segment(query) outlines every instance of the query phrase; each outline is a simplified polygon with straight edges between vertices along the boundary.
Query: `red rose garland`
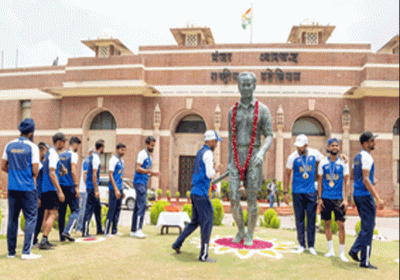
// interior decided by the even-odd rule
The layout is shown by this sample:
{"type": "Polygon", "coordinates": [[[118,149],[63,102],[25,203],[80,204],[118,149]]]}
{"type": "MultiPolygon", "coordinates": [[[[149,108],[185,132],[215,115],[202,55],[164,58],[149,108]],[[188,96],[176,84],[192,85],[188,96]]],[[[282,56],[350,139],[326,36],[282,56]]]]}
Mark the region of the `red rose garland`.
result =
{"type": "Polygon", "coordinates": [[[236,115],[237,111],[238,103],[236,103],[233,109],[232,120],[232,138],[234,157],[235,162],[237,167],[240,172],[241,179],[243,182],[244,178],[244,173],[247,169],[251,158],[254,146],[255,139],[258,120],[258,116],[259,104],[256,100],[255,105],[253,127],[252,133],[249,150],[244,167],[241,166],[239,161],[237,148],[236,129],[236,115]]]}

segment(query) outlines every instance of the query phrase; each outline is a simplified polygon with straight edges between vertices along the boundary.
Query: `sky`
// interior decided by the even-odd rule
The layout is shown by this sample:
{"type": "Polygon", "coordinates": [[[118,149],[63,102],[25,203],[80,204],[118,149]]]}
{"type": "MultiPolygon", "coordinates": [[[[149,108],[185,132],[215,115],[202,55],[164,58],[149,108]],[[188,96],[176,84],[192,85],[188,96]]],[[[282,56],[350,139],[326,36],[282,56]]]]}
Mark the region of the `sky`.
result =
{"type": "Polygon", "coordinates": [[[373,53],[378,50],[399,32],[399,0],[393,0],[317,0],[280,0],[276,1],[258,0],[249,1],[243,0],[206,0],[196,1],[184,0],[156,1],[150,0],[140,1],[114,0],[110,1],[98,0],[0,0],[0,61],[2,51],[4,51],[4,68],[16,68],[16,53],[18,49],[18,67],[47,66],[51,65],[55,58],[59,56],[59,65],[65,65],[70,57],[92,57],[95,53],[80,42],[84,39],[93,39],[106,34],[119,39],[136,54],[139,46],[152,45],[176,45],[169,28],[185,27],[188,21],[194,21],[197,25],[210,27],[216,43],[249,43],[250,33],[249,29],[243,30],[241,26],[241,16],[253,4],[253,43],[286,43],[291,27],[307,20],[315,21],[322,25],[334,25],[336,28],[327,43],[370,43],[373,53]]]}

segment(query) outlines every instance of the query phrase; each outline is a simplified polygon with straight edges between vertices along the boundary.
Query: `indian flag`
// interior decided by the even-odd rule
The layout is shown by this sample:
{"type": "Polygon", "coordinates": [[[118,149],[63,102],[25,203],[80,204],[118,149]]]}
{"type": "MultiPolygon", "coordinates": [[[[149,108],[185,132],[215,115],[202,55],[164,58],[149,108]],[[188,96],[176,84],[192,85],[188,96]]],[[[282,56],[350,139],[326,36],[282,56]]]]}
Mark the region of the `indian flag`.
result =
{"type": "Polygon", "coordinates": [[[253,14],[252,8],[249,8],[242,16],[242,28],[245,29],[246,29],[247,26],[252,24],[252,20],[253,14]]]}

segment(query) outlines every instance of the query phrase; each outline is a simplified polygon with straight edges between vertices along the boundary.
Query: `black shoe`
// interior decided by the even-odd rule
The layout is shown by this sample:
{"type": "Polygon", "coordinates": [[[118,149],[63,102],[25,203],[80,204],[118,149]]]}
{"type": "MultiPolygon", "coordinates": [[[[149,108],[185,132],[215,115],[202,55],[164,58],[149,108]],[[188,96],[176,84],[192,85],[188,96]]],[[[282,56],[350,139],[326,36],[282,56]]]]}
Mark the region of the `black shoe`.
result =
{"type": "Polygon", "coordinates": [[[72,237],[71,237],[69,233],[62,233],[62,237],[65,237],[63,238],[70,240],[68,241],[73,242],[76,240],[72,237]]]}
{"type": "Polygon", "coordinates": [[[177,254],[180,254],[181,252],[180,248],[176,247],[175,248],[173,244],[172,246],[172,249],[176,251],[177,254]]]}
{"type": "Polygon", "coordinates": [[[54,249],[49,243],[45,242],[41,242],[39,245],[39,249],[44,250],[50,250],[54,249]]]}
{"type": "Polygon", "coordinates": [[[201,262],[214,263],[218,262],[214,259],[212,259],[208,257],[209,258],[207,258],[204,260],[199,259],[201,262]]]}
{"type": "Polygon", "coordinates": [[[375,269],[375,270],[379,268],[375,266],[374,266],[370,264],[371,265],[366,265],[360,264],[361,269],[362,268],[371,269],[375,269]]]}
{"type": "Polygon", "coordinates": [[[354,251],[349,251],[348,253],[351,258],[355,261],[360,262],[360,260],[357,253],[353,252],[354,251]]]}
{"type": "Polygon", "coordinates": [[[55,247],[58,245],[48,242],[50,241],[46,240],[46,244],[47,244],[51,247],[55,247]]]}
{"type": "Polygon", "coordinates": [[[97,231],[97,235],[104,235],[104,231],[97,231]]]}

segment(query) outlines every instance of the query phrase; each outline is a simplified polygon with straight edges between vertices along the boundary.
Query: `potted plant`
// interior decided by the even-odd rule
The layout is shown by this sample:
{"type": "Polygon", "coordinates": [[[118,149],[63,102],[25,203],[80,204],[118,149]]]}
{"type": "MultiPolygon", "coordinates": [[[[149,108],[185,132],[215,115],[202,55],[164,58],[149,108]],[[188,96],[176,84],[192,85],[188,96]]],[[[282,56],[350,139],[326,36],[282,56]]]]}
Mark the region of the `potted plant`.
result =
{"type": "Polygon", "coordinates": [[[157,200],[158,202],[161,198],[163,192],[162,189],[158,189],[157,192],[157,200]]]}
{"type": "Polygon", "coordinates": [[[170,203],[171,200],[171,194],[170,190],[167,190],[166,193],[167,198],[170,203]]]}
{"type": "Polygon", "coordinates": [[[187,191],[186,194],[187,199],[187,203],[191,203],[190,196],[190,191],[187,191]]]}
{"type": "Polygon", "coordinates": [[[176,201],[178,202],[180,197],[180,193],[178,190],[176,193],[176,201]]]}

